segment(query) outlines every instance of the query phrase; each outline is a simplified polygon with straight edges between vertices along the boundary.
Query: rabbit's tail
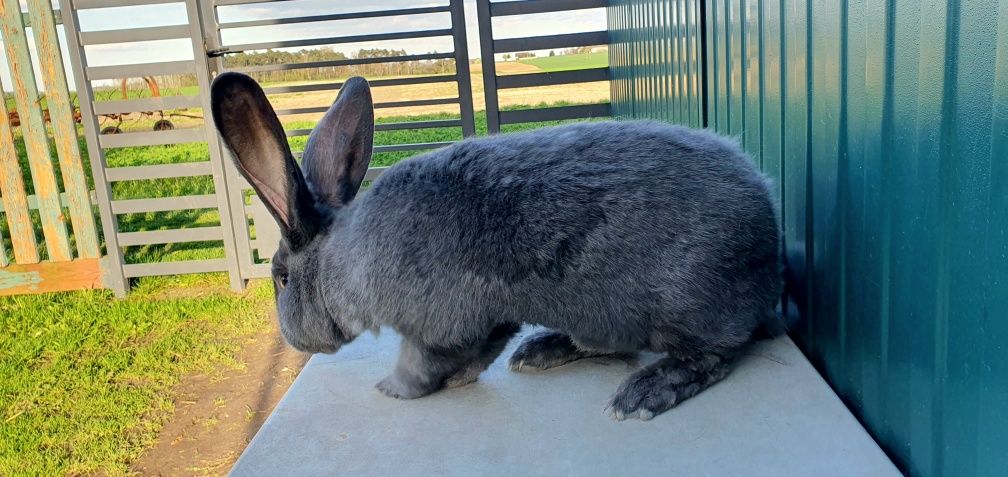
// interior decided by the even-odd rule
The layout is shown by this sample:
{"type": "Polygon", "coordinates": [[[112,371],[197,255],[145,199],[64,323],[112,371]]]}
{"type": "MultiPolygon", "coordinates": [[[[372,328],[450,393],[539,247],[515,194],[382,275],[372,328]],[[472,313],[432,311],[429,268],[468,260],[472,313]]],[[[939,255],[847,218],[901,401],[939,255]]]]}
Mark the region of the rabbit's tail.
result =
{"type": "Polygon", "coordinates": [[[806,309],[807,300],[805,260],[805,249],[802,243],[785,248],[782,254],[781,275],[785,289],[780,302],[773,313],[769,313],[765,316],[755,334],[756,339],[771,339],[785,334],[794,327],[801,319],[806,309]]]}

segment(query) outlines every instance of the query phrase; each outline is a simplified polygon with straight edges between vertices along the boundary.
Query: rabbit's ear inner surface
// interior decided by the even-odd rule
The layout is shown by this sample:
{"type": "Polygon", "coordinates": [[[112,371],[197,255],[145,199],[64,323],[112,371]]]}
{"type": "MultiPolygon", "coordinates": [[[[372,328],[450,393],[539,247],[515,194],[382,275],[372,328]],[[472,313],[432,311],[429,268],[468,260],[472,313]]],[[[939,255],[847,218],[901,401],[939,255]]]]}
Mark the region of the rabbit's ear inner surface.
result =
{"type": "Polygon", "coordinates": [[[323,203],[336,207],[349,203],[356,195],[365,176],[371,159],[374,129],[374,115],[372,98],[368,82],[360,77],[352,77],[344,83],[336,100],[310,134],[304,151],[303,164],[306,178],[315,196],[323,203]]]}
{"type": "Polygon", "coordinates": [[[211,88],[212,113],[216,127],[235,160],[238,169],[254,188],[280,226],[282,233],[294,249],[306,243],[320,231],[322,222],[314,204],[314,199],[297,164],[294,160],[281,124],[263,91],[253,79],[243,74],[229,72],[218,75],[211,88]]]}

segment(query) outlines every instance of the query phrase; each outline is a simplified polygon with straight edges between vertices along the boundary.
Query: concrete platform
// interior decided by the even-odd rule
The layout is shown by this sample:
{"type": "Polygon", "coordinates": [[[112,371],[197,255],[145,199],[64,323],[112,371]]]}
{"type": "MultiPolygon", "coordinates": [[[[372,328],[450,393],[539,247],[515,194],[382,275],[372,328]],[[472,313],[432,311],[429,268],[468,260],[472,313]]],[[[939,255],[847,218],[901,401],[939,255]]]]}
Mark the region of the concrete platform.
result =
{"type": "Polygon", "coordinates": [[[492,475],[604,476],[647,475],[726,476],[730,475],[897,476],[899,472],[787,337],[757,345],[724,381],[651,421],[615,422],[601,413],[609,397],[634,367],[656,358],[643,355],[637,364],[593,359],[534,374],[508,372],[505,359],[520,340],[519,336],[477,383],[408,402],[383,397],[373,386],[393,368],[399,339],[389,331],[380,337],[364,336],[334,355],[315,355],[232,469],[234,476],[311,475],[393,476],[492,475]]]}

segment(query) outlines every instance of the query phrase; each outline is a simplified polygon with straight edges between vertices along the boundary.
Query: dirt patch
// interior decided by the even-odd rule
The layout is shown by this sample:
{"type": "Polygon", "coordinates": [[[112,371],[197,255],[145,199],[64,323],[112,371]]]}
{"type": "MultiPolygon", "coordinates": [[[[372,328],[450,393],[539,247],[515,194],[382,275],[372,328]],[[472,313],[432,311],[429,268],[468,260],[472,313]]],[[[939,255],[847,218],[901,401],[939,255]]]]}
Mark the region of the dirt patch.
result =
{"type": "Polygon", "coordinates": [[[245,365],[243,369],[226,371],[213,375],[196,375],[185,378],[175,389],[175,410],[173,416],[161,431],[156,444],[133,465],[134,470],[144,475],[162,476],[225,475],[299,373],[309,356],[294,350],[284,343],[280,335],[275,318],[271,317],[269,330],[247,338],[239,358],[245,365]]]}
{"type": "MultiPolygon", "coordinates": [[[[520,74],[529,73],[535,73],[541,71],[541,69],[533,65],[517,62],[499,62],[495,64],[495,69],[498,75],[520,74]]],[[[481,69],[478,74],[482,74],[481,69]]]]}

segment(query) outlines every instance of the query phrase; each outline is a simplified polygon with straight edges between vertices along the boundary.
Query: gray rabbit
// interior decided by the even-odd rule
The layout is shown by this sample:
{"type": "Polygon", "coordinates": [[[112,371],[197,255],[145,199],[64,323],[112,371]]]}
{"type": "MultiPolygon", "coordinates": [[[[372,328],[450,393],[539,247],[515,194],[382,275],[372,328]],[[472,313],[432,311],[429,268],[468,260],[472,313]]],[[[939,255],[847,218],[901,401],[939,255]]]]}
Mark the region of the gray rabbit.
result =
{"type": "Polygon", "coordinates": [[[333,353],[363,332],[389,326],[403,336],[397,368],[376,386],[385,395],[407,400],[472,382],[494,361],[524,322],[550,329],[527,338],[509,359],[511,370],[546,369],[584,358],[649,350],[668,355],[628,377],[605,408],[610,417],[650,419],[725,377],[734,358],[774,321],[781,292],[778,225],[769,184],[735,143],[708,132],[650,122],[593,122],[469,140],[397,163],[357,197],[371,158],[374,116],[369,84],[362,78],[350,78],[309,138],[300,168],[293,158],[280,123],[261,88],[249,76],[225,72],[212,85],[212,118],[238,166],[280,224],[283,240],[271,263],[281,330],[290,345],[307,352],[333,353]]]}

